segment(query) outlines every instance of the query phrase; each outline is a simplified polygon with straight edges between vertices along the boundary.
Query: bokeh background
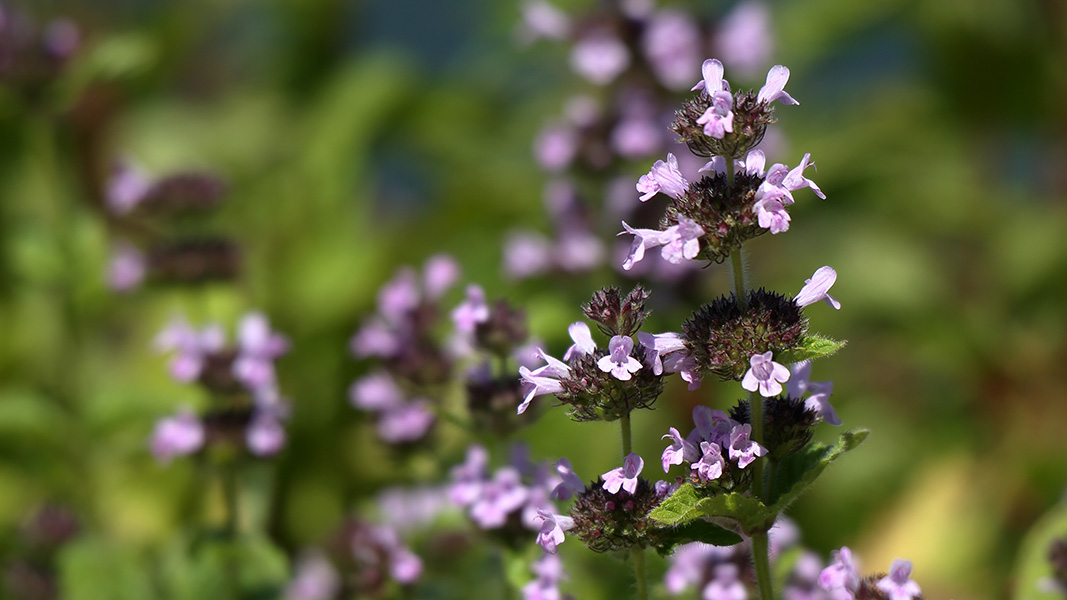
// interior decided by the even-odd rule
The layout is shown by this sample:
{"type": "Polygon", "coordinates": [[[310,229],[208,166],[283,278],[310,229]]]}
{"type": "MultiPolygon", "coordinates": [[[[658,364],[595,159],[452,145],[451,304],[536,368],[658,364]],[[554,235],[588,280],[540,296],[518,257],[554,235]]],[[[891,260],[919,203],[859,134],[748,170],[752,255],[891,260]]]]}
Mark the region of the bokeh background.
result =
{"type": "MultiPolygon", "coordinates": [[[[349,355],[347,342],[396,268],[444,251],[458,258],[466,279],[520,306],[555,355],[567,346],[566,328],[596,286],[623,281],[611,267],[576,276],[512,281],[501,270],[504,233],[516,227],[550,229],[541,195],[547,177],[532,156],[535,137],[569,95],[592,87],[571,71],[561,44],[516,44],[519,5],[495,0],[332,0],[60,1],[12,3],[42,21],[63,16],[79,24],[81,47],[58,79],[39,86],[5,81],[0,98],[0,548],[8,562],[20,555],[19,529],[43,503],[64,506],[82,523],[78,540],[60,560],[63,598],[184,597],[176,584],[190,567],[183,551],[195,525],[219,517],[217,491],[190,460],[160,466],[146,448],[154,421],[181,405],[203,402],[196,389],[172,382],[151,340],[175,312],[231,325],[245,310],[260,309],[292,340],[293,351],[279,362],[280,379],[294,406],[286,451],[247,474],[250,527],[262,528],[272,546],[260,562],[268,579],[288,573],[285,557],[321,540],[348,513],[366,506],[387,483],[441,483],[469,440],[459,431],[440,433],[436,460],[410,461],[378,443],[367,418],[347,404],[347,386],[366,368],[349,355]],[[240,240],[247,270],[238,284],[149,288],[117,295],[105,283],[111,236],[101,196],[113,160],[125,155],[157,173],[193,168],[213,170],[228,182],[227,202],[208,226],[240,240]]],[[[770,3],[775,44],[772,63],[791,67],[789,90],[803,104],[777,111],[789,151],[783,163],[811,151],[826,200],[797,202],[790,231],[749,244],[749,282],[791,294],[821,264],[836,267],[841,312],[811,308],[812,329],[850,342],[844,351],[817,364],[817,378],[835,381],[834,403],[846,427],[870,427],[869,441],[832,468],[791,510],[807,545],[823,554],[849,544],[872,571],[908,556],[928,598],[987,599],[1008,597],[1032,582],[1018,580],[1016,565],[1026,534],[1060,499],[1067,485],[1067,234],[1067,8],[1055,1],[798,0],[770,3]]],[[[539,459],[568,456],[587,477],[617,465],[617,430],[609,425],[572,423],[559,411],[548,410],[519,436],[539,459]]],[[[415,543],[428,569],[413,598],[503,597],[485,575],[498,565],[474,544],[459,558],[424,539],[415,543]]],[[[695,393],[673,385],[654,411],[635,416],[635,449],[653,464],[667,426],[685,421],[696,402],[726,408],[740,391],[710,381],[695,393]]],[[[571,592],[585,600],[627,594],[627,568],[567,543],[571,592]]],[[[690,297],[709,300],[729,290],[729,269],[712,265],[690,297]]],[[[657,305],[653,330],[673,330],[695,305],[657,305]]],[[[730,11],[729,2],[678,2],[671,5],[712,18],[730,11]]],[[[576,0],[557,4],[573,14],[596,7],[576,0]]],[[[619,229],[616,221],[596,225],[606,241],[619,229]]],[[[655,578],[667,564],[656,557],[650,567],[655,578]]],[[[634,181],[652,160],[633,169],[634,181]]]]}

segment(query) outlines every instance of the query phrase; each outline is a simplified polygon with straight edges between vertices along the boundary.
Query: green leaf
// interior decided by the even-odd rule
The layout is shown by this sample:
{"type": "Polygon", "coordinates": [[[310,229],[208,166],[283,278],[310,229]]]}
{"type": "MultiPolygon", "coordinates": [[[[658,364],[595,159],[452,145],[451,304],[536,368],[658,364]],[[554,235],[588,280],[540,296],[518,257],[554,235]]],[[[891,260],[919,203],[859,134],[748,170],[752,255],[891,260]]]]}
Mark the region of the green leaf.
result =
{"type": "Polygon", "coordinates": [[[659,522],[671,525],[686,523],[700,518],[707,517],[716,522],[737,526],[747,532],[761,529],[773,522],[774,514],[758,500],[738,493],[722,494],[709,497],[700,497],[691,484],[684,484],[671,497],[666,500],[650,514],[651,518],[659,522]]]}
{"type": "Polygon", "coordinates": [[[1028,532],[1021,545],[1014,571],[1015,588],[1011,597],[1015,600],[1062,600],[1063,595],[1050,586],[1041,585],[1053,574],[1052,566],[1048,558],[1049,547],[1054,539],[1067,537],[1067,502],[1061,502],[1048,513],[1043,516],[1028,532]]]}
{"type": "Polygon", "coordinates": [[[61,587],[67,600],[97,600],[101,598],[109,598],[117,600],[136,600],[154,597],[154,592],[149,576],[149,566],[136,550],[102,538],[86,537],[77,540],[64,547],[59,557],[59,574],[61,587]]]}
{"type": "Polygon", "coordinates": [[[669,525],[675,525],[698,518],[700,514],[696,509],[696,505],[700,499],[691,484],[685,483],[669,497],[650,513],[650,517],[654,520],[669,525]]]}
{"type": "Polygon", "coordinates": [[[845,453],[857,447],[869,435],[869,430],[860,429],[844,432],[833,446],[820,443],[811,443],[800,451],[790,455],[777,465],[770,483],[768,497],[772,503],[771,509],[776,514],[782,511],[812,484],[827,466],[845,453]]]}
{"type": "Polygon", "coordinates": [[[845,346],[847,342],[843,340],[839,341],[816,334],[811,334],[804,337],[798,346],[792,350],[779,353],[775,358],[776,361],[785,364],[832,355],[845,346]]]}
{"type": "Polygon", "coordinates": [[[664,542],[657,546],[657,551],[662,555],[668,554],[676,545],[694,542],[699,542],[719,546],[728,546],[740,543],[742,539],[740,535],[708,521],[700,520],[693,520],[677,526],[654,529],[654,535],[664,542]]]}

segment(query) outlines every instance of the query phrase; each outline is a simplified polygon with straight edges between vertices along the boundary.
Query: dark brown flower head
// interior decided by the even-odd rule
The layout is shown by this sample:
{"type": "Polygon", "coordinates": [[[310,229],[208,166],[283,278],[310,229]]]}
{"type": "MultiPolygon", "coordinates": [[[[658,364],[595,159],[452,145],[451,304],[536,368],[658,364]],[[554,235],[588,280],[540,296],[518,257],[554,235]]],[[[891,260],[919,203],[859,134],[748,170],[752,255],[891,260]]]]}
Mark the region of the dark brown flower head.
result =
{"type": "Polygon", "coordinates": [[[522,423],[530,419],[516,414],[515,407],[523,401],[520,379],[514,377],[495,379],[473,379],[468,381],[467,386],[468,405],[477,430],[490,432],[504,439],[520,428],[522,423]]]}
{"type": "Polygon", "coordinates": [[[723,381],[740,380],[749,368],[751,355],[771,351],[775,354],[796,348],[807,331],[807,322],[798,306],[784,295],[760,289],[747,292],[745,310],[741,310],[734,295],[720,297],[711,303],[701,306],[682,326],[688,354],[695,359],[701,371],[715,374],[723,381]]]}
{"type": "Polygon", "coordinates": [[[1067,590],[1067,537],[1062,537],[1054,540],[1050,545],[1048,551],[1048,558],[1051,564],[1053,572],[1053,577],[1067,590]]]}
{"type": "Polygon", "coordinates": [[[221,238],[201,238],[158,244],[149,251],[147,260],[150,276],[153,280],[168,283],[196,283],[221,280],[226,281],[236,279],[240,272],[241,256],[238,247],[229,240],[221,238]]]}
{"type": "Polygon", "coordinates": [[[619,289],[614,286],[603,288],[594,293],[590,301],[582,306],[583,313],[590,319],[596,322],[601,332],[608,336],[631,336],[639,330],[644,320],[651,312],[644,310],[645,302],[651,293],[639,285],[624,297],[619,289]]]}
{"type": "Polygon", "coordinates": [[[727,184],[726,176],[722,174],[707,176],[691,184],[685,195],[673,201],[667,208],[661,221],[661,228],[666,228],[678,222],[681,216],[695,221],[705,232],[701,239],[701,253],[697,257],[721,264],[734,250],[741,248],[744,242],[767,233],[768,229],[759,226],[757,216],[753,210],[755,193],[762,181],[758,176],[741,172],[736,174],[733,188],[727,184]]]}
{"type": "MultiPolygon", "coordinates": [[[[763,399],[764,435],[763,445],[767,448],[773,461],[780,461],[786,456],[801,449],[811,441],[818,413],[805,407],[804,401],[783,396],[777,397],[763,399]]],[[[751,424],[749,400],[741,400],[730,411],[730,417],[741,423],[751,424]]]]}
{"type": "Polygon", "coordinates": [[[175,174],[158,180],[152,184],[135,207],[135,211],[142,214],[169,214],[211,210],[220,203],[226,190],[225,184],[218,176],[208,173],[187,172],[175,174]]]}
{"type": "Polygon", "coordinates": [[[506,300],[501,299],[495,302],[490,309],[489,319],[477,325],[475,335],[479,345],[495,355],[504,357],[509,356],[516,347],[526,341],[528,336],[525,313],[510,306],[506,300]]]}
{"type": "Polygon", "coordinates": [[[639,547],[643,548],[657,545],[652,532],[658,525],[647,516],[662,500],[650,483],[642,478],[638,478],[638,484],[633,494],[622,488],[614,495],[603,488],[602,482],[593,481],[579,494],[569,513],[575,524],[572,533],[581,539],[592,551],[601,552],[639,547]]]}
{"type": "Polygon", "coordinates": [[[594,421],[614,421],[636,409],[650,408],[662,392],[664,384],[663,377],[654,375],[649,365],[644,365],[626,381],[621,381],[600,369],[596,362],[607,353],[599,349],[595,354],[585,355],[571,361],[571,373],[560,380],[564,390],[555,396],[561,403],[570,407],[568,416],[577,422],[594,421]]]}
{"type": "Polygon", "coordinates": [[[702,91],[695,96],[687,100],[677,112],[669,128],[679,136],[679,141],[684,142],[694,154],[707,158],[714,156],[723,156],[729,160],[743,158],[748,151],[758,145],[763,138],[767,125],[775,122],[772,108],[766,103],[758,102],[756,93],[750,91],[734,93],[732,111],[734,116],[732,124],[733,133],[728,132],[720,139],[705,135],[704,126],[696,122],[712,105],[712,97],[702,91]]]}

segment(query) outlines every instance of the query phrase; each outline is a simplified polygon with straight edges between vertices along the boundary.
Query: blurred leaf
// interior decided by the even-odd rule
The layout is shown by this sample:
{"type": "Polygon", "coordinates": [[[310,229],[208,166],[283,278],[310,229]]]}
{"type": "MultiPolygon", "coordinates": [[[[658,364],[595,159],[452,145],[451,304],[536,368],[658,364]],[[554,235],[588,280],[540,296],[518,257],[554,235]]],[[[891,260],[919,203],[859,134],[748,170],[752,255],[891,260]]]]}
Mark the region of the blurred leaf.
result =
{"type": "Polygon", "coordinates": [[[839,341],[824,337],[817,334],[811,334],[804,337],[801,341],[800,345],[795,349],[780,353],[777,358],[777,362],[783,363],[793,363],[832,355],[845,346],[848,341],[839,341]]]}
{"type": "Polygon", "coordinates": [[[133,33],[110,36],[95,44],[72,64],[61,84],[61,95],[65,105],[79,97],[84,90],[94,82],[119,80],[137,77],[149,72],[159,62],[159,50],[156,44],[149,36],[133,33]]]}
{"type": "Polygon", "coordinates": [[[134,548],[124,547],[115,542],[91,537],[87,537],[75,541],[63,548],[59,557],[59,578],[64,600],[97,600],[104,598],[115,600],[137,600],[156,597],[149,578],[147,566],[134,548]]]}
{"type": "Polygon", "coordinates": [[[233,541],[217,536],[202,539],[191,545],[184,542],[171,547],[163,566],[170,597],[179,600],[215,597],[274,598],[288,579],[289,573],[288,561],[283,551],[264,536],[254,535],[241,537],[233,541]]]}

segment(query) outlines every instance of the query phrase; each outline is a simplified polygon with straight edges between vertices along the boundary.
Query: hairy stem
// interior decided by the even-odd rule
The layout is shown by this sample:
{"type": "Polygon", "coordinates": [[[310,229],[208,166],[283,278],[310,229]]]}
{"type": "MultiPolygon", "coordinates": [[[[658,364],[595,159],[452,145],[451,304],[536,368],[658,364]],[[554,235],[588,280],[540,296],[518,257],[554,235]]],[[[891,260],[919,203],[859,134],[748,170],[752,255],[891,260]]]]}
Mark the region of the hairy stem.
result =
{"type": "Polygon", "coordinates": [[[647,583],[644,548],[634,547],[631,550],[633,560],[636,579],[637,600],[648,600],[648,587],[647,583]]]}
{"type": "Polygon", "coordinates": [[[630,413],[626,412],[620,419],[620,421],[622,440],[622,452],[624,460],[632,451],[632,441],[631,428],[630,413]]]}
{"type": "Polygon", "coordinates": [[[735,168],[733,159],[730,157],[724,157],[726,164],[726,175],[728,187],[732,189],[734,185],[734,174],[735,168]]]}
{"type": "Polygon", "coordinates": [[[769,560],[769,549],[768,536],[767,532],[762,532],[752,536],[751,540],[752,546],[753,558],[756,574],[760,600],[773,600],[774,597],[769,560]]]}
{"type": "Polygon", "coordinates": [[[740,309],[744,312],[746,305],[746,294],[744,282],[743,252],[740,247],[731,253],[731,262],[734,286],[735,294],[740,309]]]}

